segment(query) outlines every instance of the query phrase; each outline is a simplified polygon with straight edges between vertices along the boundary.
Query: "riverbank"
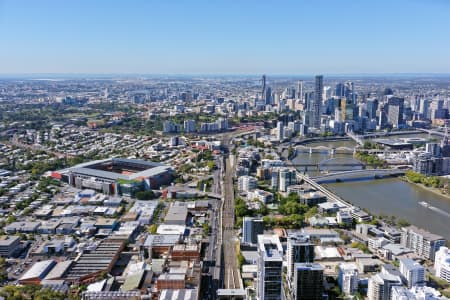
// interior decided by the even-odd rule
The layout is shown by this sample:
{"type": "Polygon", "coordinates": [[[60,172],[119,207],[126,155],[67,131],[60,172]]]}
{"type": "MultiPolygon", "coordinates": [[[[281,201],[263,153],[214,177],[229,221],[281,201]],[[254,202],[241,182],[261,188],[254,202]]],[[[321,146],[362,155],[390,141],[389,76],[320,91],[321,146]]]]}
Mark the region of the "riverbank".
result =
{"type": "Polygon", "coordinates": [[[428,187],[421,183],[416,183],[410,180],[405,176],[401,176],[403,177],[398,177],[402,180],[406,182],[421,188],[425,190],[433,193],[439,196],[445,197],[446,199],[450,200],[450,195],[442,192],[441,189],[437,188],[428,187]]]}

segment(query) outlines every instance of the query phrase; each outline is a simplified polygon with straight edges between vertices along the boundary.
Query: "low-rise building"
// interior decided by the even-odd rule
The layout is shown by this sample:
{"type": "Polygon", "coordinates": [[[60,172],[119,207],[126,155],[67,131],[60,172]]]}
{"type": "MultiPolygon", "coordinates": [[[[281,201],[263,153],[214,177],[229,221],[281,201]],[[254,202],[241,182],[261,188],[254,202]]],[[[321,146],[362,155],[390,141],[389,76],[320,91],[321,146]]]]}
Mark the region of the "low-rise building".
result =
{"type": "Polygon", "coordinates": [[[303,194],[300,195],[300,202],[303,204],[310,206],[314,206],[320,204],[318,203],[323,203],[327,201],[327,197],[322,193],[317,191],[318,192],[311,192],[303,194]]]}
{"type": "Polygon", "coordinates": [[[40,284],[41,282],[53,268],[56,264],[57,263],[53,260],[44,260],[46,261],[41,261],[37,262],[26,272],[22,276],[19,280],[19,283],[24,284],[40,284]]]}
{"type": "Polygon", "coordinates": [[[9,257],[19,248],[20,244],[20,238],[17,236],[0,236],[0,256],[3,257],[9,257]]]}
{"type": "Polygon", "coordinates": [[[4,227],[5,232],[9,234],[13,234],[18,232],[23,233],[33,233],[37,232],[38,227],[41,225],[41,222],[31,222],[25,221],[27,222],[14,222],[4,227]]]}

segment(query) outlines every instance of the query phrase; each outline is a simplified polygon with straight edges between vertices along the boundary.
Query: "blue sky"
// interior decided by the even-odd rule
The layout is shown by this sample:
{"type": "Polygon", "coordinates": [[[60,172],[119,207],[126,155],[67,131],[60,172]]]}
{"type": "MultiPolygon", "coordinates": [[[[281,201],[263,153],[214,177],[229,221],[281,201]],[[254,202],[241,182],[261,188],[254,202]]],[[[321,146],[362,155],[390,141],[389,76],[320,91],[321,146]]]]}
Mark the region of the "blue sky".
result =
{"type": "Polygon", "coordinates": [[[0,73],[231,73],[244,74],[265,73],[269,74],[360,73],[450,73],[450,0],[328,0],[264,1],[240,0],[128,1],[100,0],[46,1],[0,0],[0,73]]]}

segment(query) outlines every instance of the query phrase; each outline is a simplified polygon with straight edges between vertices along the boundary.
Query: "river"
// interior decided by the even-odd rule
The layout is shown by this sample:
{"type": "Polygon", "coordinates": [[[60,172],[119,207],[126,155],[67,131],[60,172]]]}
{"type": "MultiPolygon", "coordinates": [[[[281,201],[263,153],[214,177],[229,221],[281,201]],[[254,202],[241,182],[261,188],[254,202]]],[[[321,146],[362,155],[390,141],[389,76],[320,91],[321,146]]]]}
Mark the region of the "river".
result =
{"type": "MultiPolygon", "coordinates": [[[[394,215],[398,219],[405,219],[412,224],[440,235],[441,235],[450,241],[450,199],[426,190],[413,184],[405,182],[397,178],[389,179],[336,183],[326,185],[329,188],[344,199],[357,206],[367,209],[374,214],[394,215]],[[417,204],[422,201],[427,201],[430,205],[442,210],[440,212],[429,209],[419,204],[417,204]]],[[[351,153],[336,153],[333,155],[326,151],[310,153],[306,151],[298,154],[292,161],[295,164],[304,164],[308,163],[319,164],[331,158],[336,158],[335,162],[357,162],[353,157],[351,153]]],[[[323,146],[333,148],[344,147],[352,148],[356,146],[354,141],[334,141],[332,142],[315,142],[304,146],[309,147],[323,146]]],[[[359,168],[352,166],[343,166],[339,167],[327,168],[330,172],[349,170],[359,168]]],[[[309,167],[306,172],[311,175],[316,175],[319,170],[314,167],[309,167]]],[[[306,167],[297,166],[298,170],[304,172],[306,167]]],[[[415,135],[410,137],[427,137],[427,135],[415,135]]],[[[321,171],[325,171],[326,167],[321,166],[321,171]]]]}
{"type": "Polygon", "coordinates": [[[398,219],[402,218],[415,225],[442,236],[450,241],[450,217],[446,214],[450,214],[450,199],[436,194],[397,178],[385,179],[366,181],[334,183],[326,185],[329,189],[349,202],[355,205],[368,210],[372,213],[378,215],[382,214],[390,216],[393,215],[398,219]],[[429,209],[419,204],[422,201],[426,201],[432,206],[438,208],[440,212],[429,209]]]}

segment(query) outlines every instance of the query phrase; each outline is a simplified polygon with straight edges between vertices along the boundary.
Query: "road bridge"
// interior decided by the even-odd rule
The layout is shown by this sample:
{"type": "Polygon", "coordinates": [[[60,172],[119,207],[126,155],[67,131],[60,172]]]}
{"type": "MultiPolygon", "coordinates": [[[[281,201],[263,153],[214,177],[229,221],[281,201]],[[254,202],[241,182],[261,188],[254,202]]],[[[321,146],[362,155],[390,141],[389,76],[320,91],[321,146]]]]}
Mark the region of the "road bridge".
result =
{"type": "Polygon", "coordinates": [[[317,183],[323,184],[324,183],[332,183],[342,181],[349,181],[358,180],[373,179],[384,178],[388,177],[404,175],[406,170],[398,169],[367,169],[363,170],[356,170],[339,172],[321,175],[319,176],[311,177],[309,178],[317,183]]]}
{"type": "Polygon", "coordinates": [[[296,173],[297,181],[303,181],[305,182],[315,189],[321,192],[327,197],[328,201],[335,202],[337,202],[351,209],[352,205],[337,195],[327,189],[318,183],[307,175],[301,174],[301,173],[297,171],[296,173]]]}
{"type": "Polygon", "coordinates": [[[420,132],[427,133],[431,135],[435,135],[443,137],[445,137],[446,133],[444,132],[439,131],[435,130],[425,129],[418,129],[420,132]]]}
{"type": "Polygon", "coordinates": [[[364,137],[357,135],[350,131],[346,133],[346,135],[355,141],[358,145],[362,146],[364,143],[364,137]]]}

